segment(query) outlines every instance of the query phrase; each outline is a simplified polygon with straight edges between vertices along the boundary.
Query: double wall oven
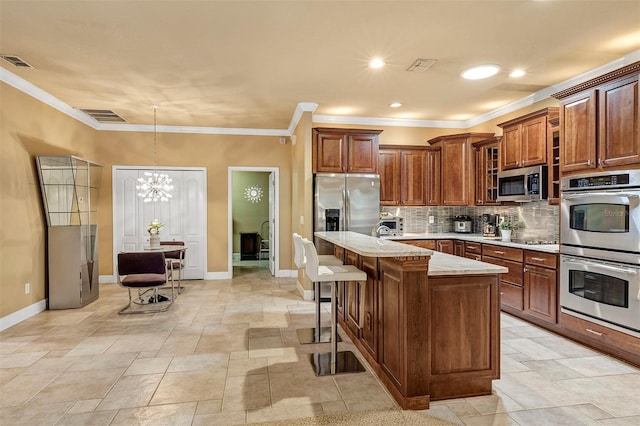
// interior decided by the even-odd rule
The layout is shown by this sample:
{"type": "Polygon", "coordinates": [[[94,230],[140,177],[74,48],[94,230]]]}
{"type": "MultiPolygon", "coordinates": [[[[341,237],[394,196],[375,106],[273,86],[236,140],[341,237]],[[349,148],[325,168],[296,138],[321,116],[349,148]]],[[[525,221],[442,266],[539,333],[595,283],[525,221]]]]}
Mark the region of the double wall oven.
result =
{"type": "Polygon", "coordinates": [[[640,170],[629,170],[568,177],[561,179],[561,233],[560,298],[562,312],[593,321],[640,338],[640,170]]]}

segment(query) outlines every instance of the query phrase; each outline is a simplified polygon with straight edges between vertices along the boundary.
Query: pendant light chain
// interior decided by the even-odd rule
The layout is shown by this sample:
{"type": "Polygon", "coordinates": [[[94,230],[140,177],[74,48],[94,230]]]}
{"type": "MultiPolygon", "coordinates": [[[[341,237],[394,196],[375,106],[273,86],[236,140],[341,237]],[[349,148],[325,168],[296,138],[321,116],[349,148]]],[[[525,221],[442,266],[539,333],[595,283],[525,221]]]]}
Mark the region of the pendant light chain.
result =
{"type": "Polygon", "coordinates": [[[143,173],[147,178],[142,177],[138,178],[138,183],[135,188],[139,191],[138,196],[143,198],[144,202],[168,201],[172,196],[170,191],[173,190],[172,179],[166,174],[162,173],[158,173],[158,153],[157,130],[157,106],[154,105],[154,122],[153,131],[154,135],[153,140],[154,144],[153,151],[154,166],[153,173],[147,172],[143,173]]]}

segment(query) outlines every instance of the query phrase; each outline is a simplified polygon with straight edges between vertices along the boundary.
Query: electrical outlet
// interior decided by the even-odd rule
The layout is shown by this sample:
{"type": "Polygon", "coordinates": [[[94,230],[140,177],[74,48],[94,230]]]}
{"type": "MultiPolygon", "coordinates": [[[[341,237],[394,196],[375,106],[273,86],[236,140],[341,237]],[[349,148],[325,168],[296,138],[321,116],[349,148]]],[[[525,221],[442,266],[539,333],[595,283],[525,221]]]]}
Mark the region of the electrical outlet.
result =
{"type": "Polygon", "coordinates": [[[428,219],[429,224],[434,224],[435,222],[435,217],[433,216],[429,216],[428,219]]]}
{"type": "Polygon", "coordinates": [[[304,225],[304,216],[300,216],[300,225],[304,225]]]}
{"type": "Polygon", "coordinates": [[[25,295],[26,294],[30,294],[30,283],[25,283],[24,288],[25,295]]]}

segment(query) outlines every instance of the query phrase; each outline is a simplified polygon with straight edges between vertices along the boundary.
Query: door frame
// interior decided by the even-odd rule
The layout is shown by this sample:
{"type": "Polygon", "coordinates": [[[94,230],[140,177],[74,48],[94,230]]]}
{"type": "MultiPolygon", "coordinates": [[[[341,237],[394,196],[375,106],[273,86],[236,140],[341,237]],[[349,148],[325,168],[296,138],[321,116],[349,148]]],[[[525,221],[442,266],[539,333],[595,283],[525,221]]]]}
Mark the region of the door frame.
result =
{"type": "Polygon", "coordinates": [[[228,250],[228,271],[233,278],[233,172],[265,172],[272,173],[274,177],[274,187],[269,189],[273,194],[273,198],[274,202],[269,204],[269,209],[273,216],[274,220],[272,232],[274,241],[270,241],[270,247],[273,246],[274,277],[282,277],[279,265],[279,194],[279,167],[257,167],[235,166],[228,166],[228,250]]]}
{"type": "MultiPolygon", "coordinates": [[[[207,279],[208,271],[208,265],[207,261],[208,257],[207,251],[208,247],[207,228],[207,200],[208,196],[207,191],[207,167],[180,167],[158,166],[132,166],[112,165],[112,177],[112,229],[115,222],[116,212],[116,204],[113,200],[115,200],[116,189],[116,181],[115,177],[118,170],[138,170],[151,171],[155,170],[182,171],[200,171],[204,173],[203,184],[201,188],[203,198],[202,209],[200,213],[204,219],[203,223],[202,236],[203,246],[201,255],[203,256],[204,279],[207,279]]],[[[116,235],[112,231],[112,257],[113,269],[112,282],[117,282],[117,264],[116,235]]]]}

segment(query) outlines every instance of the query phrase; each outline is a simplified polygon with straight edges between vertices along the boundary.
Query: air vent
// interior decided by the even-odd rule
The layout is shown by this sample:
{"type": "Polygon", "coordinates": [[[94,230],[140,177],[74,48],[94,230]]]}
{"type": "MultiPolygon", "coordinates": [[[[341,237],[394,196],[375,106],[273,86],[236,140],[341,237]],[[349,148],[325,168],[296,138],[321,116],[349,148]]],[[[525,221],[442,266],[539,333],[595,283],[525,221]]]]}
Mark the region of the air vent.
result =
{"type": "Polygon", "coordinates": [[[424,72],[430,68],[437,60],[433,59],[422,59],[418,58],[407,70],[407,71],[412,72],[417,72],[421,73],[424,72]]]}
{"type": "Polygon", "coordinates": [[[121,117],[113,111],[104,109],[82,109],[80,110],[92,117],[97,121],[103,123],[126,123],[126,120],[121,117]]]}
{"type": "Polygon", "coordinates": [[[10,55],[0,55],[0,59],[1,58],[10,63],[14,66],[22,68],[30,68],[34,69],[34,67],[19,57],[18,56],[10,55]]]}

